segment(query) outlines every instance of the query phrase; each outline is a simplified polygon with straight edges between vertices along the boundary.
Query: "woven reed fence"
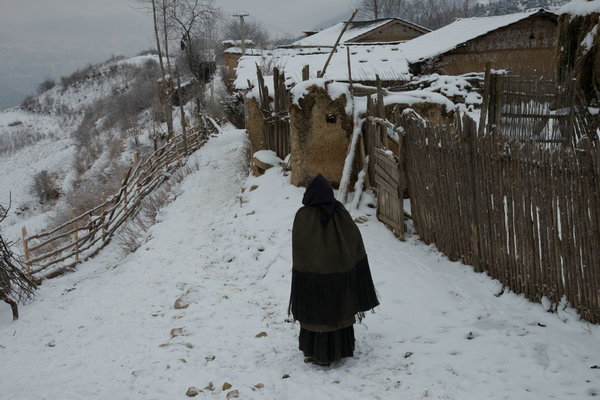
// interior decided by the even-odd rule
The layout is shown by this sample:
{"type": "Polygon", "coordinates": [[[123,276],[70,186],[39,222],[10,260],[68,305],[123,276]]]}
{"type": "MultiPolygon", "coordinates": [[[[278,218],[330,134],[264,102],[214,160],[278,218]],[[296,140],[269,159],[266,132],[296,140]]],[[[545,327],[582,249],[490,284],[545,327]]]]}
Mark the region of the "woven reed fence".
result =
{"type": "MultiPolygon", "coordinates": [[[[370,109],[366,133],[369,153],[373,155],[375,171],[382,165],[381,156],[396,163],[386,168],[407,184],[415,230],[426,244],[433,244],[451,260],[473,265],[476,271],[485,271],[511,290],[537,302],[546,296],[556,308],[563,297],[588,321],[600,324],[600,148],[598,144],[598,121],[591,118],[581,96],[566,85],[556,86],[553,82],[487,74],[481,126],[468,117],[457,118],[455,125],[434,126],[411,111],[394,116],[394,122],[386,121],[376,102],[370,109]],[[393,156],[378,149],[379,145],[393,150],[393,156]]],[[[401,197],[388,195],[395,187],[377,186],[379,217],[390,226],[389,219],[400,214],[393,209],[403,206],[401,197]]]]}
{"type": "Polygon", "coordinates": [[[95,255],[109,243],[114,234],[120,226],[139,211],[143,199],[170,177],[171,173],[183,165],[190,154],[202,146],[216,127],[203,120],[203,124],[198,125],[184,134],[177,135],[140,163],[136,154],[133,164],[124,175],[121,186],[117,193],[105,199],[97,207],[78,214],[73,208],[73,219],[55,228],[29,235],[25,227],[22,228],[22,234],[26,271],[35,281],[58,276],[79,263],[95,255]]]}
{"type": "Polygon", "coordinates": [[[407,149],[409,185],[412,215],[416,230],[424,243],[433,243],[452,260],[474,265],[477,271],[486,271],[512,290],[538,302],[544,296],[557,305],[564,296],[583,318],[594,323],[600,323],[600,219],[599,188],[600,155],[589,139],[582,139],[580,146],[574,149],[566,146],[541,146],[537,143],[512,141],[496,135],[477,136],[474,122],[466,117],[455,126],[424,126],[419,120],[407,117],[404,122],[407,133],[407,149]]]}

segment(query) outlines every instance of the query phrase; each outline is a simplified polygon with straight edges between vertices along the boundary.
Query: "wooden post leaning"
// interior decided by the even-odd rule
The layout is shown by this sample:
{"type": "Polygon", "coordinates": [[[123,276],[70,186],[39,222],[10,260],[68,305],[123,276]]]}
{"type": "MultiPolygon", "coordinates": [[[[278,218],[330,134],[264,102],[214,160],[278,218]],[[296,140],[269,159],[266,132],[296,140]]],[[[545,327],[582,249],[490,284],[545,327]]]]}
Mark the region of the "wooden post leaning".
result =
{"type": "Polygon", "coordinates": [[[76,219],[77,217],[77,212],[75,208],[72,208],[72,218],[74,219],[73,224],[73,237],[74,241],[75,257],[75,262],[79,262],[79,252],[78,233],[77,226],[78,224],[76,219]]]}
{"type": "Polygon", "coordinates": [[[105,221],[106,217],[105,212],[106,214],[106,206],[105,208],[106,197],[104,192],[102,192],[101,199],[101,204],[103,205],[101,209],[101,222],[102,240],[105,241],[106,239],[106,225],[105,221]]]}
{"type": "Polygon", "coordinates": [[[126,180],[127,178],[127,174],[123,174],[123,206],[126,206],[127,202],[127,184],[126,180]]]}
{"type": "Polygon", "coordinates": [[[136,152],[134,154],[134,165],[133,167],[135,172],[134,177],[134,178],[136,181],[135,186],[136,184],[136,192],[139,194],[140,189],[138,180],[137,179],[139,175],[138,167],[139,163],[139,154],[140,153],[136,152]]]}

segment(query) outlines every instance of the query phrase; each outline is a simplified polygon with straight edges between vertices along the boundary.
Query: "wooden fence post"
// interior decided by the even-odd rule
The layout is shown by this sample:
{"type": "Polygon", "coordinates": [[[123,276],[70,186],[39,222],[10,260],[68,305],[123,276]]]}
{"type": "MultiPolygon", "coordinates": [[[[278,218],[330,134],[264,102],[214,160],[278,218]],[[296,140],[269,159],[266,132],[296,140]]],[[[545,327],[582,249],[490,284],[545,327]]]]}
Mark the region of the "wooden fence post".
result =
{"type": "Polygon", "coordinates": [[[480,121],[479,126],[479,137],[483,136],[488,116],[488,110],[490,102],[491,94],[490,90],[491,82],[491,63],[489,60],[486,64],[484,79],[484,86],[483,101],[481,109],[480,121]]]}
{"type": "Polygon", "coordinates": [[[139,175],[138,167],[139,163],[139,155],[136,151],[134,154],[134,172],[135,170],[134,179],[136,180],[135,184],[136,188],[136,192],[139,193],[140,190],[139,183],[137,180],[137,179],[139,175]]]}
{"type": "MultiPolygon", "coordinates": [[[[379,75],[376,75],[377,94],[376,109],[376,113],[377,117],[384,119],[386,118],[385,111],[383,96],[383,92],[382,83],[380,79],[379,75]]],[[[378,124],[377,127],[377,138],[375,142],[375,146],[379,148],[387,147],[386,134],[386,128],[378,124]]]]}
{"type": "Polygon", "coordinates": [[[310,76],[309,67],[309,65],[305,65],[302,70],[302,80],[305,81],[309,80],[310,76]]]}
{"type": "Polygon", "coordinates": [[[468,180],[468,190],[471,233],[472,245],[471,243],[472,253],[472,262],[476,272],[481,272],[479,240],[479,222],[477,204],[477,192],[475,175],[476,167],[473,153],[474,149],[473,143],[476,132],[475,122],[465,114],[462,119],[462,125],[461,125],[463,137],[466,147],[466,169],[468,180]]]}
{"type": "Polygon", "coordinates": [[[175,148],[175,152],[177,160],[178,166],[181,167],[182,165],[181,157],[180,156],[179,149],[177,143],[177,137],[175,136],[173,137],[172,146],[176,147],[175,148]]]}
{"type": "Polygon", "coordinates": [[[127,178],[127,174],[123,174],[123,180],[124,184],[123,189],[123,205],[125,206],[127,203],[127,184],[126,180],[127,178]]]}
{"type": "Polygon", "coordinates": [[[24,225],[22,228],[22,238],[24,249],[25,264],[26,270],[28,277],[32,277],[31,276],[30,272],[31,268],[29,261],[30,257],[29,252],[28,239],[26,238],[27,234],[26,228],[24,225]]]}
{"type": "Polygon", "coordinates": [[[101,222],[102,240],[105,241],[106,237],[106,228],[105,217],[106,219],[105,213],[106,209],[104,203],[105,205],[106,199],[105,194],[106,193],[102,192],[101,199],[101,204],[103,204],[102,208],[101,209],[101,222]]]}
{"type": "MultiPolygon", "coordinates": [[[[78,233],[78,229],[77,231],[78,224],[76,220],[73,223],[73,228],[74,232],[73,234],[75,253],[75,261],[79,263],[79,252],[78,233]]],[[[72,208],[72,217],[73,219],[77,218],[77,213],[75,208],[72,208]]]]}

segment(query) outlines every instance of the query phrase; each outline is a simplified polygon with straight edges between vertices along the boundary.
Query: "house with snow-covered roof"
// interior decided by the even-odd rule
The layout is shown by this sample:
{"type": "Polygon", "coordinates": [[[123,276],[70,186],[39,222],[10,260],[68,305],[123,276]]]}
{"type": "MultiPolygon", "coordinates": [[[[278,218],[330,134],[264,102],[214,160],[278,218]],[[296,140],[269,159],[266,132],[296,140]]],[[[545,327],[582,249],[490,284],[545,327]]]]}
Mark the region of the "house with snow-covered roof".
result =
{"type": "MultiPolygon", "coordinates": [[[[340,43],[330,62],[327,78],[335,80],[348,80],[348,72],[346,47],[350,48],[352,77],[358,81],[375,81],[375,76],[379,75],[382,80],[392,82],[405,81],[408,76],[408,68],[405,57],[399,50],[399,44],[429,32],[427,28],[396,18],[351,22],[341,38],[340,43]]],[[[301,81],[302,69],[308,64],[313,77],[321,70],[346,23],[342,22],[316,33],[311,31],[306,33],[311,35],[289,45],[269,50],[254,49],[246,52],[247,58],[240,60],[241,52],[237,46],[225,49],[226,64],[236,76],[235,88],[247,89],[247,81],[255,79],[256,65],[267,64],[278,67],[292,80],[296,82],[301,81]]]]}
{"type": "MultiPolygon", "coordinates": [[[[383,19],[364,21],[351,21],[341,38],[339,43],[385,43],[407,41],[431,31],[426,28],[398,18],[383,19]]],[[[336,41],[347,22],[341,22],[331,27],[318,32],[310,31],[304,33],[308,36],[292,43],[289,47],[333,47],[336,41]]]]}
{"type": "Polygon", "coordinates": [[[492,68],[512,70],[516,72],[533,70],[553,75],[557,41],[558,23],[558,15],[541,9],[527,12],[499,16],[466,18],[457,20],[446,26],[416,38],[401,45],[402,50],[409,64],[411,74],[422,75],[437,72],[450,75],[459,75],[471,72],[483,72],[488,59],[492,64],[492,68]]]}

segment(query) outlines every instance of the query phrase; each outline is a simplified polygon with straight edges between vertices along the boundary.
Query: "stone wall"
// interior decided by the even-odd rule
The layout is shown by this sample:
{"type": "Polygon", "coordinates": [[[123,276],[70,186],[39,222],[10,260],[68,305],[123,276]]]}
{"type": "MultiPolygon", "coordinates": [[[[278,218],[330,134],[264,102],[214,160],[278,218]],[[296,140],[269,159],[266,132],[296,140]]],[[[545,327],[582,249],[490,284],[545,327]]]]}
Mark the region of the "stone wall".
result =
{"type": "Polygon", "coordinates": [[[290,108],[290,119],[291,153],[290,157],[291,171],[291,183],[297,186],[305,185],[309,179],[319,173],[323,175],[331,182],[334,187],[338,186],[342,176],[343,168],[351,138],[353,126],[352,116],[346,114],[345,110],[346,100],[345,95],[335,100],[331,99],[327,91],[316,86],[312,86],[304,97],[298,100],[298,104],[292,104],[290,108]]]}

